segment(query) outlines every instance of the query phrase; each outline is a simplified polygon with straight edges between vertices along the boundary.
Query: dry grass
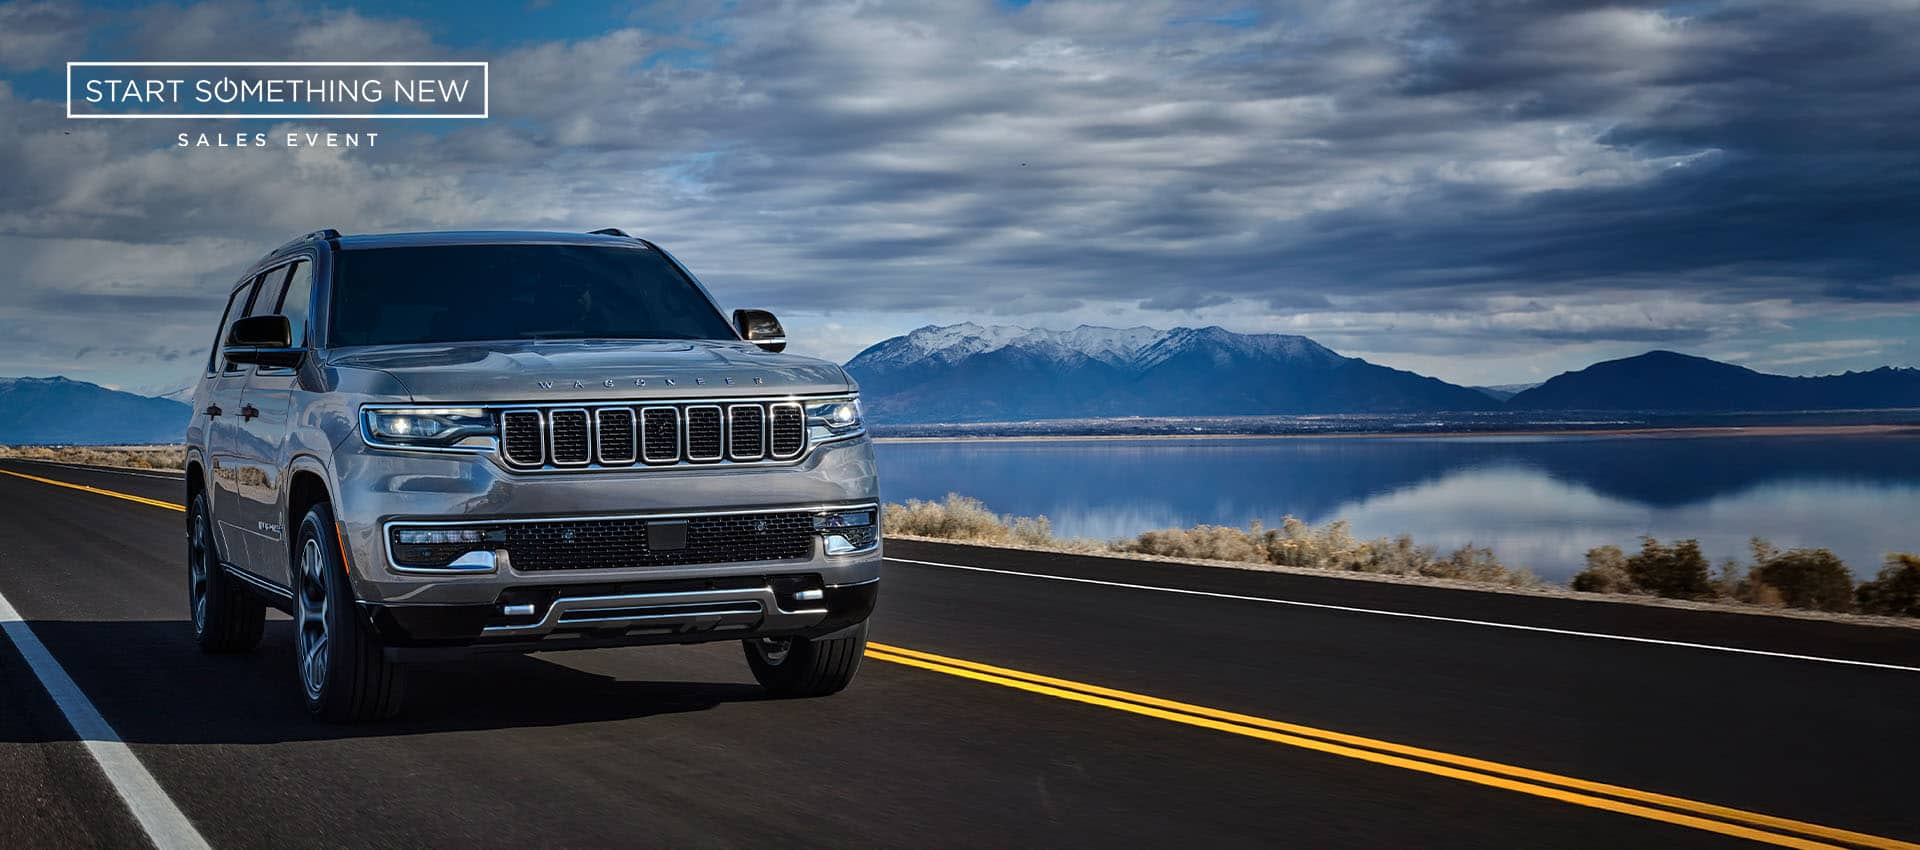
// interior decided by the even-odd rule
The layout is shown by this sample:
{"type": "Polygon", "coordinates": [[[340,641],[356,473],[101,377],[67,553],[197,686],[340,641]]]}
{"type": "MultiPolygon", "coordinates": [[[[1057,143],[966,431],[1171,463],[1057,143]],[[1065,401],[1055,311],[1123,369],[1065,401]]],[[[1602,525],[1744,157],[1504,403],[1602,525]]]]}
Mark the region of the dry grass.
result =
{"type": "Polygon", "coordinates": [[[1527,571],[1501,564],[1489,549],[1467,546],[1443,555],[1432,547],[1416,545],[1409,537],[1357,539],[1344,521],[1316,527],[1289,516],[1276,528],[1256,523],[1246,528],[1209,525],[1146,532],[1134,538],[1114,541],[1066,540],[1054,537],[1046,517],[1015,517],[996,514],[977,500],[951,493],[939,503],[918,500],[884,506],[884,532],[960,541],[1093,553],[1113,553],[1234,562],[1363,573],[1463,580],[1512,587],[1539,587],[1540,580],[1527,571]]]}
{"type": "Polygon", "coordinates": [[[1097,542],[1058,539],[1053,536],[1050,521],[1045,517],[1015,517],[996,514],[978,500],[950,493],[945,500],[938,502],[910,500],[905,504],[887,504],[882,511],[883,533],[920,536],[962,541],[1084,551],[1100,547],[1097,542]]]}
{"type": "Polygon", "coordinates": [[[184,468],[184,449],[180,446],[70,447],[16,446],[0,446],[0,459],[15,459],[38,460],[87,465],[166,470],[179,470],[184,468]]]}

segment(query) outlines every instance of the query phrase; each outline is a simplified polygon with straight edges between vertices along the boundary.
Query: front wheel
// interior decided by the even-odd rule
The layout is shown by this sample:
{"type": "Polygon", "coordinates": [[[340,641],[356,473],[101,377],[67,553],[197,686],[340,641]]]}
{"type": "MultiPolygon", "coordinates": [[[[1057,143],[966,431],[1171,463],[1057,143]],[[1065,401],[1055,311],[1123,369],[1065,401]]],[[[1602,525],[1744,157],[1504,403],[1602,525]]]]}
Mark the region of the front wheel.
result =
{"type": "Polygon", "coordinates": [[[868,625],[864,621],[843,636],[831,639],[785,638],[757,638],[744,641],[747,661],[757,681],[775,697],[816,697],[838,693],[850,684],[863,658],[868,636],[868,625]]]}
{"type": "Polygon", "coordinates": [[[403,698],[403,668],[385,657],[384,647],[358,611],[338,546],[330,507],[324,503],[314,507],[302,521],[294,560],[296,661],[309,713],[317,719],[340,722],[387,718],[399,713],[403,698]]]}
{"type": "Polygon", "coordinates": [[[187,550],[189,590],[189,612],[198,646],[207,653],[232,653],[250,651],[260,642],[263,633],[265,618],[265,605],[222,568],[213,537],[212,523],[204,494],[195,494],[190,503],[187,550]]]}

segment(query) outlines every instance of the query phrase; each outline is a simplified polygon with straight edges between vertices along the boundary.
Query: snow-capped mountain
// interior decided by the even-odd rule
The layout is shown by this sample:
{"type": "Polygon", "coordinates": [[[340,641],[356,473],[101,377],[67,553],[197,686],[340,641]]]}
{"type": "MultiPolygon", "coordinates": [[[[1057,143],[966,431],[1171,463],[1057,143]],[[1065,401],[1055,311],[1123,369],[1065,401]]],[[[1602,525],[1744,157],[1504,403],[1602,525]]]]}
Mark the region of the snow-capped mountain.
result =
{"type": "Polygon", "coordinates": [[[1484,410],[1499,403],[1477,391],[1340,355],[1306,337],[1275,334],[1237,334],[1218,327],[1160,329],[1081,326],[1068,331],[968,324],[926,327],[875,344],[847,363],[876,422],[980,421],[1119,416],[1223,415],[1484,410]]]}

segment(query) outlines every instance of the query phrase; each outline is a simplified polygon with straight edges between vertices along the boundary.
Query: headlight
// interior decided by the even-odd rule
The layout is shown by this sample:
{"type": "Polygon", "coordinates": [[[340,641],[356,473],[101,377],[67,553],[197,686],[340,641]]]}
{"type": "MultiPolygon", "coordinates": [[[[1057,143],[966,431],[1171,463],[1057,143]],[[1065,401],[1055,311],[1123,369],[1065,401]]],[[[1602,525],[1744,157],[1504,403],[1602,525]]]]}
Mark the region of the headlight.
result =
{"type": "Polygon", "coordinates": [[[420,408],[411,409],[387,408],[362,410],[363,437],[368,444],[375,446],[484,449],[493,447],[496,430],[492,416],[487,411],[477,408],[420,408]]]}
{"type": "Polygon", "coordinates": [[[809,404],[806,408],[810,437],[814,442],[852,435],[860,431],[863,425],[863,416],[858,398],[850,398],[809,404]]]}

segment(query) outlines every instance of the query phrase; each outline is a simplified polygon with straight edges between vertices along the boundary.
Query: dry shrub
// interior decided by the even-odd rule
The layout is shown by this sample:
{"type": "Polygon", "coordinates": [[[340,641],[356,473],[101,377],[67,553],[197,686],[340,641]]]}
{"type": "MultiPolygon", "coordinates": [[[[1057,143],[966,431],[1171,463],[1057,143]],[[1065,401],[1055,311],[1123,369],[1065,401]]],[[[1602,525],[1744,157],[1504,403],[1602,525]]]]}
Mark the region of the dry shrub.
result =
{"type": "Polygon", "coordinates": [[[1541,584],[1538,578],[1526,569],[1506,566],[1499,561],[1490,548],[1468,544],[1455,550],[1442,559],[1433,561],[1421,569],[1419,574],[1430,577],[1445,578],[1474,582],[1497,584],[1514,587],[1531,587],[1541,584]]]}
{"type": "Polygon", "coordinates": [[[1093,553],[1114,552],[1181,558],[1385,574],[1436,577],[1515,586],[1537,586],[1541,582],[1528,571],[1503,566],[1489,549],[1467,546],[1441,557],[1432,548],[1417,545],[1407,536],[1369,540],[1356,539],[1347,523],[1341,520],[1318,527],[1289,516],[1276,529],[1256,522],[1245,528],[1211,525],[1149,531],[1132,538],[1109,542],[1056,539],[1047,517],[1015,517],[996,514],[977,499],[949,493],[942,501],[910,500],[904,504],[887,504],[881,513],[884,533],[1093,553]]]}
{"type": "Polygon", "coordinates": [[[1920,616],[1920,555],[1905,553],[1888,554],[1885,564],[1875,579],[1862,584],[1856,591],[1856,599],[1860,609],[1865,613],[1896,616],[1920,616]]]}
{"type": "Polygon", "coordinates": [[[126,447],[98,447],[0,446],[0,458],[15,458],[87,465],[167,470],[179,470],[184,468],[184,448],[180,446],[126,447]]]}
{"type": "Polygon", "coordinates": [[[1826,549],[1797,549],[1776,553],[1762,541],[1755,541],[1757,565],[1749,573],[1749,583],[1756,588],[1767,588],[1776,593],[1783,604],[1789,607],[1843,612],[1853,610],[1855,591],[1850,573],[1842,560],[1826,549]]]}
{"type": "Polygon", "coordinates": [[[1213,525],[1200,525],[1187,529],[1168,529],[1145,532],[1132,540],[1119,542],[1120,551],[1184,558],[1247,562],[1263,561],[1265,552],[1257,535],[1243,529],[1213,525]]]}
{"type": "Polygon", "coordinates": [[[1646,592],[1634,582],[1627,568],[1627,556],[1619,546],[1608,544],[1589,550],[1586,555],[1586,567],[1572,578],[1571,586],[1575,591],[1621,594],[1642,594],[1646,592]]]}
{"type": "Polygon", "coordinates": [[[1245,529],[1211,525],[1152,531],[1113,545],[1119,551],[1175,557],[1274,564],[1287,567],[1454,579],[1517,586],[1536,586],[1540,581],[1529,572],[1504,566],[1489,549],[1467,546],[1441,558],[1432,547],[1417,546],[1408,535],[1370,540],[1356,538],[1344,520],[1317,527],[1293,517],[1285,517],[1277,529],[1255,523],[1245,529]]]}
{"type": "Polygon", "coordinates": [[[1006,519],[988,509],[978,500],[950,492],[942,502],[910,500],[905,504],[887,504],[882,511],[883,533],[913,535],[974,542],[1007,542],[1012,536],[1012,527],[1006,519]]]}
{"type": "Polygon", "coordinates": [[[1654,537],[1642,537],[1642,550],[1625,560],[1625,571],[1634,586],[1655,595],[1672,598],[1695,599],[1713,596],[1714,590],[1707,561],[1696,539],[1678,540],[1671,545],[1662,545],[1654,537]]]}
{"type": "MultiPolygon", "coordinates": [[[[1054,538],[1048,518],[1001,516],[976,499],[951,494],[937,502],[915,500],[883,507],[882,522],[885,533],[1094,553],[1112,552],[1350,572],[1436,578],[1519,587],[1537,587],[1543,583],[1528,571],[1502,564],[1489,548],[1466,545],[1443,555],[1405,535],[1367,540],[1356,537],[1345,520],[1316,526],[1288,516],[1275,528],[1256,522],[1245,528],[1214,525],[1148,531],[1130,539],[1106,542],[1054,538]]],[[[1827,549],[1799,549],[1783,552],[1755,537],[1752,567],[1728,560],[1712,570],[1696,539],[1666,544],[1647,536],[1633,555],[1611,544],[1589,550],[1585,568],[1571,580],[1574,591],[1652,595],[1676,598],[1737,600],[1754,604],[1847,612],[1857,605],[1870,613],[1920,616],[1920,555],[1893,554],[1877,579],[1855,590],[1845,565],[1827,549]]]]}

